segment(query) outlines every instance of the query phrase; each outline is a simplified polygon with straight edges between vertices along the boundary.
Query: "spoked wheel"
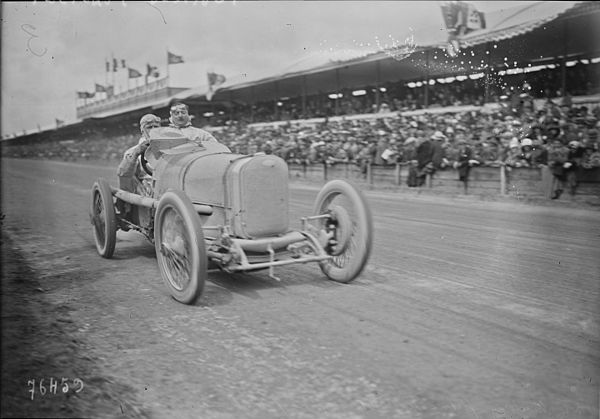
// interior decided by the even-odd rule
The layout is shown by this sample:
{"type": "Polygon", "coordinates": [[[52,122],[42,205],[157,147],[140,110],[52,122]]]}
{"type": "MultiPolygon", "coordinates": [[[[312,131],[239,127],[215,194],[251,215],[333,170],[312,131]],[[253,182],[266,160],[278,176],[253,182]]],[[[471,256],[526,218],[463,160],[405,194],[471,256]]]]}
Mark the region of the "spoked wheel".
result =
{"type": "Polygon", "coordinates": [[[105,179],[100,178],[94,184],[92,188],[92,195],[90,216],[93,227],[93,231],[95,243],[98,253],[105,258],[111,258],[115,250],[117,225],[116,216],[112,194],[110,186],[105,179]]]}
{"type": "Polygon", "coordinates": [[[320,263],[321,269],[329,279],[339,282],[346,283],[351,281],[357,277],[365,267],[371,251],[373,236],[373,231],[371,214],[365,199],[357,188],[345,181],[339,180],[334,180],[327,183],[320,191],[316,199],[314,210],[314,215],[329,215],[318,221],[318,227],[330,237],[325,249],[329,255],[333,255],[332,259],[320,263]]]}
{"type": "Polygon", "coordinates": [[[193,304],[202,293],[207,272],[207,261],[205,243],[200,219],[188,197],[182,191],[167,191],[161,198],[156,210],[154,226],[154,234],[156,251],[159,268],[164,282],[173,297],[184,304],[193,304]]]}

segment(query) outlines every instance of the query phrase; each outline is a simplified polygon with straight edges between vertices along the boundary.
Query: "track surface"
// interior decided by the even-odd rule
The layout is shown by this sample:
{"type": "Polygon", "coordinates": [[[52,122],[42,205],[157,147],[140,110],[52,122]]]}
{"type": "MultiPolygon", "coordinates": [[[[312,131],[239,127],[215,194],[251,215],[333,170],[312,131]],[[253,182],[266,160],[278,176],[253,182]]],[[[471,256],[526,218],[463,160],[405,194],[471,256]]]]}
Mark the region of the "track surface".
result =
{"type": "MultiPolygon", "coordinates": [[[[327,281],[315,264],[277,269],[281,282],[270,279],[266,272],[234,275],[211,273],[202,298],[194,307],[172,301],[160,279],[153,246],[136,232],[119,232],[115,257],[108,261],[96,255],[88,215],[90,188],[97,176],[116,184],[115,168],[71,163],[2,159],[2,193],[3,233],[14,252],[3,256],[18,259],[20,281],[35,285],[22,287],[3,269],[3,300],[18,301],[19,293],[37,293],[23,300],[35,319],[52,322],[53,331],[28,341],[34,348],[3,351],[3,415],[44,416],[49,412],[100,417],[127,416],[201,418],[598,418],[600,367],[600,213],[593,211],[421,197],[366,191],[374,216],[375,240],[369,267],[353,284],[343,285],[327,281]],[[47,375],[76,374],[86,385],[81,393],[30,398],[25,374],[47,375]],[[55,363],[49,355],[41,366],[36,355],[44,352],[45,339],[68,345],[71,362],[55,363]],[[25,366],[10,369],[12,362],[25,366]],[[39,364],[27,365],[30,358],[39,364]]],[[[291,184],[291,227],[299,227],[298,218],[310,212],[318,187],[291,184]]],[[[18,316],[3,309],[3,338],[10,334],[5,328],[18,316]]]]}

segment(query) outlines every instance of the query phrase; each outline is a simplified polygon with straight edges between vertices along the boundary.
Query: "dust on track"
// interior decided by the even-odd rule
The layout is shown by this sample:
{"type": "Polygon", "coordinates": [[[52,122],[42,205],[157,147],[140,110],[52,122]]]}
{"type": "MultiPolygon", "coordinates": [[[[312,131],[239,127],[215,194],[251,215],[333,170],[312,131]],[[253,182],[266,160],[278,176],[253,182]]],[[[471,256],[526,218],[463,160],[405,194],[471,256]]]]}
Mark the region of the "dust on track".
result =
{"type": "Polygon", "coordinates": [[[136,402],[133,390],[127,386],[107,379],[99,372],[84,343],[73,335],[77,327],[71,316],[72,309],[66,302],[59,305],[51,303],[45,298],[39,275],[26,261],[7,233],[3,229],[0,237],[2,268],[1,304],[2,322],[1,343],[2,375],[1,417],[119,417],[143,417],[147,416],[136,402]],[[84,387],[72,385],[75,378],[81,378],[84,387]],[[62,378],[67,378],[68,391],[61,384],[62,378]],[[58,385],[51,391],[50,384],[52,378],[58,385]],[[44,380],[40,388],[40,379],[44,380]],[[45,395],[40,394],[45,388],[45,395]]]}

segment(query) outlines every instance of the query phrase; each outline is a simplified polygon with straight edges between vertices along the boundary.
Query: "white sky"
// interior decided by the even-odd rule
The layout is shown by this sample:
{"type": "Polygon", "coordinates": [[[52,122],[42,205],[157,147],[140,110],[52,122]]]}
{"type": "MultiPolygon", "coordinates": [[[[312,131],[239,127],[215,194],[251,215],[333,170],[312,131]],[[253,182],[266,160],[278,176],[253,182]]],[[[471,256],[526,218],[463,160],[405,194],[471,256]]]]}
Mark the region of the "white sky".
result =
{"type": "MultiPolygon", "coordinates": [[[[374,47],[376,36],[384,43],[391,37],[400,42],[412,33],[416,42],[421,45],[446,40],[446,34],[439,2],[383,1],[283,2],[217,2],[213,1],[165,2],[12,2],[3,1],[2,6],[1,85],[1,135],[53,127],[57,118],[69,122],[75,121],[76,91],[94,91],[94,83],[106,84],[105,60],[111,58],[126,59],[129,66],[145,74],[146,63],[158,66],[162,76],[166,73],[166,50],[184,57],[185,63],[169,66],[172,87],[194,87],[206,84],[206,71],[211,70],[224,75],[230,79],[243,73],[250,76],[278,71],[310,53],[332,50],[361,49],[360,45],[374,47]]],[[[513,2],[473,1],[475,7],[484,12],[531,2],[513,2]]],[[[125,73],[119,72],[116,81],[117,88],[125,89],[127,85],[125,73]]],[[[108,82],[112,83],[112,73],[108,73],[108,82]]],[[[130,87],[135,87],[135,80],[130,80],[130,87]]]]}

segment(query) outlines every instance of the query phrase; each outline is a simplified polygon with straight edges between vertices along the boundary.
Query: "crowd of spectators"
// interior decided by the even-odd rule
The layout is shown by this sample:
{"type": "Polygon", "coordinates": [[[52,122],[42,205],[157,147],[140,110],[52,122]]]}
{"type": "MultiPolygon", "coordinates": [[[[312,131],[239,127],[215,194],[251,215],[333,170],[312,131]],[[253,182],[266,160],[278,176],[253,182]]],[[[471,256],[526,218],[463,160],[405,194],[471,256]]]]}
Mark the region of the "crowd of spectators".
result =
{"type": "Polygon", "coordinates": [[[600,127],[600,107],[579,107],[548,100],[541,109],[534,110],[525,105],[520,109],[505,108],[493,112],[477,111],[390,117],[374,119],[330,120],[312,126],[297,126],[290,124],[275,126],[250,127],[240,123],[230,124],[215,134],[235,152],[242,154],[260,152],[278,155],[290,163],[301,164],[323,164],[332,165],[344,162],[359,165],[365,173],[368,164],[382,165],[409,164],[419,169],[417,176],[448,168],[459,169],[464,166],[504,166],[508,169],[519,167],[550,167],[559,180],[567,182],[573,193],[574,181],[570,175],[580,168],[588,169],[600,167],[599,131],[600,127]]]}
{"type": "MultiPolygon", "coordinates": [[[[576,106],[569,95],[548,99],[540,106],[534,104],[534,93],[543,90],[547,96],[553,96],[547,78],[530,78],[499,105],[493,108],[480,107],[476,110],[443,112],[442,107],[482,103],[481,88],[474,79],[461,84],[435,85],[430,94],[436,113],[423,110],[417,114],[403,111],[418,109],[420,97],[407,93],[402,100],[392,97],[398,92],[391,88],[382,95],[383,113],[366,118],[333,118],[329,112],[315,112],[313,116],[323,116],[323,121],[316,123],[250,124],[245,117],[227,121],[224,125],[213,127],[215,136],[235,153],[248,154],[262,152],[276,154],[292,164],[357,164],[365,174],[368,164],[383,165],[408,164],[414,166],[420,179],[415,185],[422,183],[423,174],[448,168],[457,168],[462,179],[468,177],[468,169],[473,166],[536,167],[549,167],[557,178],[574,190],[573,172],[580,168],[588,169],[600,167],[599,127],[600,105],[576,106]]],[[[116,132],[100,126],[75,139],[60,138],[26,145],[3,147],[3,155],[30,158],[59,158],[65,160],[119,160],[124,150],[137,142],[138,136],[134,127],[121,127],[116,132]]],[[[344,116],[362,113],[367,109],[375,110],[368,94],[362,99],[354,97],[342,105],[344,116]]],[[[310,100],[308,109],[318,110],[323,98],[310,100]]],[[[288,117],[295,119],[301,116],[292,112],[288,117]]],[[[590,93],[585,88],[577,93],[590,93]]]]}
{"type": "Polygon", "coordinates": [[[78,139],[46,141],[24,145],[3,146],[2,155],[8,157],[40,159],[57,159],[65,161],[95,160],[110,161],[119,161],[122,157],[124,151],[128,146],[135,145],[139,139],[139,135],[134,132],[130,134],[103,137],[95,135],[78,139]]]}
{"type": "MultiPolygon", "coordinates": [[[[437,141],[441,147],[442,158],[437,160],[437,170],[456,163],[460,146],[466,143],[471,149],[471,159],[488,166],[535,167],[548,162],[548,149],[555,146],[575,146],[581,150],[580,165],[585,168],[600,167],[598,136],[600,107],[563,105],[549,99],[541,110],[524,109],[519,113],[506,109],[493,112],[476,111],[429,114],[387,117],[368,119],[337,119],[309,125],[249,125],[241,122],[231,123],[213,132],[218,139],[237,153],[263,152],[276,154],[290,163],[305,164],[350,162],[363,165],[367,163],[381,165],[411,162],[414,158],[417,146],[425,140],[437,141]]],[[[89,159],[118,160],[127,146],[136,143],[138,136],[133,130],[130,134],[48,142],[37,144],[7,147],[4,151],[4,155],[32,158],[59,158],[65,160],[89,159]]]]}
{"type": "MultiPolygon", "coordinates": [[[[245,123],[281,121],[374,113],[383,111],[400,112],[431,108],[467,105],[481,106],[485,103],[495,103],[503,100],[510,101],[515,100],[527,85],[528,94],[534,99],[540,99],[561,96],[562,70],[557,66],[533,72],[501,75],[496,72],[477,79],[466,78],[442,83],[438,82],[427,87],[420,83],[410,85],[404,82],[383,83],[379,86],[366,86],[354,89],[341,89],[339,98],[333,99],[324,94],[307,97],[304,106],[300,97],[282,99],[277,102],[260,102],[252,106],[234,106],[228,110],[214,113],[210,118],[198,117],[211,126],[221,126],[232,120],[245,123]],[[354,96],[352,92],[363,91],[359,96],[354,96]]],[[[600,92],[600,80],[597,75],[600,71],[600,63],[585,64],[577,62],[566,70],[565,89],[573,96],[581,96],[600,92]]]]}

